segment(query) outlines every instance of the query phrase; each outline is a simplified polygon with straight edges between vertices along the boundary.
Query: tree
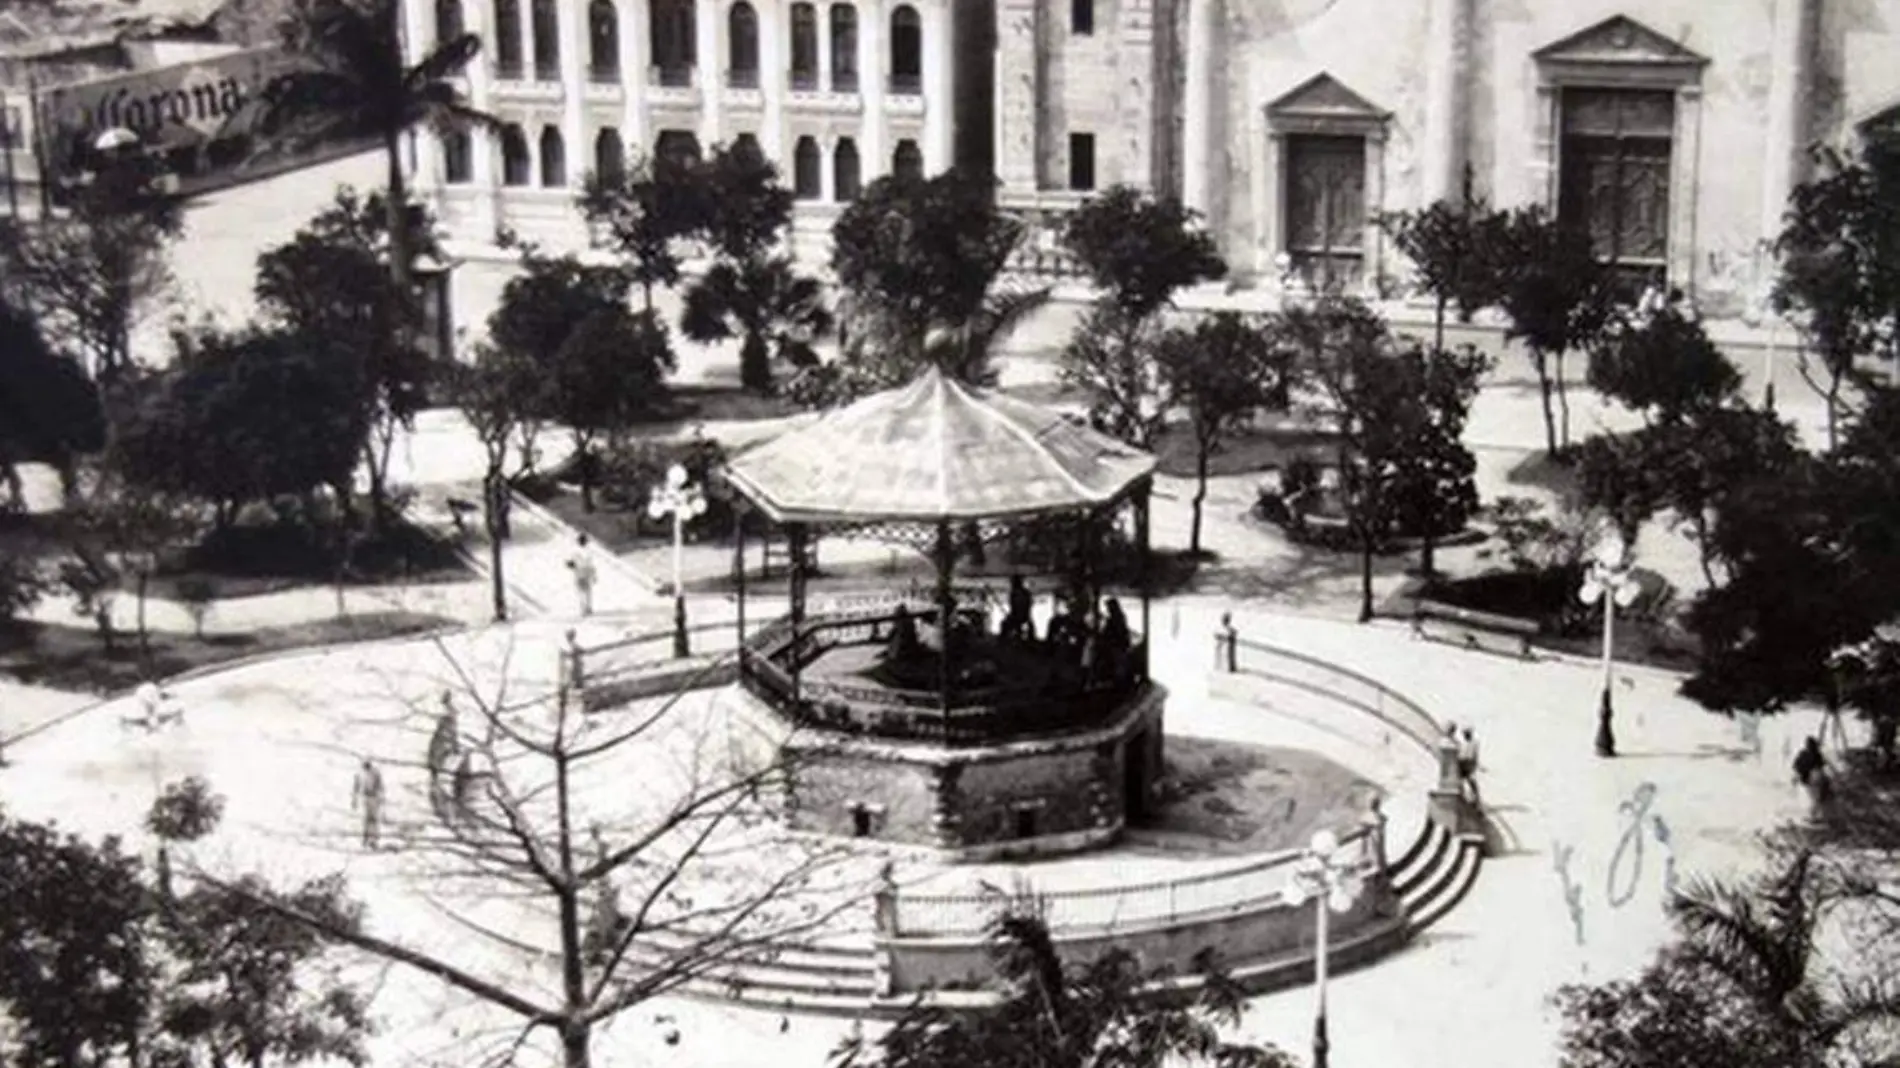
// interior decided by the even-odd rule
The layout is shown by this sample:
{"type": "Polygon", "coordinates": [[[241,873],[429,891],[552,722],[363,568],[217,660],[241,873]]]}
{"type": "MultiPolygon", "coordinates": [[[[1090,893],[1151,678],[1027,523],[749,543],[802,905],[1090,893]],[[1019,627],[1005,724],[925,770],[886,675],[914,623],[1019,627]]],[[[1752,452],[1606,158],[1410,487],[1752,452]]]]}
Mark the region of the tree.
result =
{"type": "Polygon", "coordinates": [[[179,366],[125,391],[114,417],[114,470],[129,485],[147,492],[210,502],[218,529],[227,527],[245,502],[306,495],[326,486],[345,499],[368,431],[368,414],[359,402],[358,378],[324,339],[297,333],[253,330],[235,333],[210,330],[180,337],[179,366]]]}
{"type": "Polygon", "coordinates": [[[445,724],[476,773],[456,776],[469,785],[445,801],[442,820],[410,837],[409,858],[433,878],[435,904],[456,919],[457,939],[438,944],[351,928],[289,901],[248,894],[237,884],[223,883],[268,910],[388,961],[419,969],[445,985],[515,1015],[527,1033],[545,1028],[555,1036],[566,1068],[587,1068],[593,1033],[621,1013],[785,939],[822,927],[861,890],[838,865],[846,853],[807,841],[768,848],[748,833],[772,819],[770,808],[786,788],[790,765],[777,740],[729,722],[679,692],[608,718],[586,716],[569,687],[523,694],[518,683],[492,692],[473,683],[469,668],[443,649],[457,702],[476,722],[438,718],[433,700],[410,711],[420,737],[445,724]],[[458,963],[457,943],[474,943],[507,959],[492,974],[458,963]],[[509,932],[494,929],[488,918],[498,901],[510,908],[509,932]],[[588,819],[609,794],[615,807],[610,827],[588,819]]]}
{"type": "Polygon", "coordinates": [[[30,223],[15,219],[0,224],[0,295],[32,313],[59,354],[89,370],[98,381],[111,381],[133,366],[130,337],[136,322],[167,294],[172,281],[165,250],[184,228],[181,207],[159,189],[157,163],[140,155],[99,157],[81,159],[90,179],[67,190],[65,213],[30,223]]]}
{"type": "Polygon", "coordinates": [[[165,553],[193,546],[209,527],[207,512],[199,501],[180,495],[153,491],[131,482],[112,469],[103,470],[70,518],[71,549],[90,573],[120,576],[131,575],[136,608],[136,631],[141,655],[149,660],[150,647],[146,616],[148,586],[165,553]]]}
{"type": "Polygon", "coordinates": [[[1141,449],[1152,449],[1165,423],[1166,414],[1163,379],[1154,353],[1164,330],[1152,319],[1135,321],[1116,304],[1106,302],[1095,305],[1062,352],[1059,374],[1063,383],[1079,388],[1090,398],[1089,421],[1096,430],[1141,449]]]}
{"type": "Polygon", "coordinates": [[[954,169],[928,179],[889,175],[873,182],[839,217],[833,229],[832,270],[845,297],[840,310],[842,360],[869,370],[868,380],[882,387],[908,380],[924,367],[934,364],[961,382],[986,383],[994,376],[990,361],[998,343],[1049,300],[1049,289],[1013,290],[998,285],[1009,257],[1023,236],[1023,226],[996,209],[993,180],[954,169]]]}
{"type": "Polygon", "coordinates": [[[1415,375],[1425,358],[1422,353],[1401,351],[1378,315],[1358,299],[1327,296],[1310,306],[1289,308],[1281,312],[1275,328],[1297,359],[1303,380],[1316,386],[1337,433],[1337,461],[1349,528],[1361,556],[1361,623],[1373,616],[1372,558],[1385,542],[1398,510],[1398,472],[1408,450],[1425,433],[1430,416],[1422,399],[1424,386],[1415,375]]]}
{"type": "Polygon", "coordinates": [[[1133,321],[1143,321],[1165,308],[1179,289],[1226,276],[1227,269],[1210,234],[1198,227],[1198,215],[1173,197],[1156,198],[1131,186],[1117,185],[1085,201],[1065,222],[1061,240],[1066,250],[1077,259],[1103,294],[1133,321]]]}
{"type": "Polygon", "coordinates": [[[0,462],[14,507],[24,507],[23,487],[16,466],[20,462],[46,461],[56,467],[69,497],[76,491],[76,464],[78,456],[99,451],[105,444],[105,419],[99,390],[74,360],[55,353],[36,323],[25,311],[0,300],[0,462]]]}
{"type": "Polygon", "coordinates": [[[1420,572],[1428,577],[1435,572],[1435,547],[1438,537],[1460,531],[1479,510],[1481,503],[1476,481],[1476,458],[1463,441],[1464,428],[1484,375],[1491,366],[1490,358],[1470,345],[1456,349],[1427,352],[1414,346],[1400,349],[1406,382],[1416,383],[1421,412],[1409,425],[1414,436],[1397,448],[1391,493],[1394,519],[1401,529],[1416,533],[1421,541],[1420,572]]]}
{"type": "MultiPolygon", "coordinates": [[[[382,193],[364,197],[345,186],[332,203],[286,243],[267,250],[259,256],[255,289],[260,310],[274,327],[327,342],[325,350],[352,374],[371,431],[363,440],[363,463],[368,474],[373,516],[379,529],[388,523],[387,472],[399,430],[412,429],[415,416],[426,402],[431,369],[425,352],[413,342],[421,307],[382,267],[388,241],[389,213],[382,193]]],[[[404,245],[412,256],[439,254],[430,217],[420,205],[413,205],[397,214],[405,225],[404,245]]]]}
{"type": "Polygon", "coordinates": [[[1900,143],[1891,134],[1875,133],[1864,140],[1861,154],[1853,158],[1827,147],[1816,151],[1820,173],[1792,191],[1776,247],[1782,269],[1771,298],[1777,313],[1797,312],[1807,344],[1820,356],[1827,381],[1817,387],[1827,404],[1830,448],[1836,443],[1837,427],[1843,412],[1842,386],[1861,377],[1856,367],[1862,358],[1875,357],[1890,361],[1900,354],[1900,206],[1900,143]]]}
{"type": "Polygon", "coordinates": [[[480,37],[466,33],[438,43],[414,65],[404,64],[401,0],[297,0],[282,26],[285,48],[307,64],[280,75],[266,87],[265,98],[274,118],[281,122],[312,118],[330,121],[338,138],[376,136],[385,154],[388,181],[383,202],[389,246],[388,270],[397,292],[415,300],[413,266],[418,250],[410,245],[412,229],[404,215],[410,204],[403,163],[403,136],[422,125],[437,129],[498,125],[496,119],[469,106],[460,87],[460,77],[480,53],[480,37]]]}
{"type": "Polygon", "coordinates": [[[1607,397],[1641,414],[1647,424],[1679,422],[1707,410],[1736,402],[1741,386],[1741,375],[1708,336],[1700,321],[1686,311],[1680,298],[1653,310],[1612,318],[1590,347],[1587,375],[1589,384],[1607,397]]]}
{"type": "Polygon", "coordinates": [[[705,228],[709,200],[699,184],[700,171],[690,162],[663,155],[630,158],[613,173],[590,173],[585,177],[579,203],[595,246],[615,254],[630,283],[642,289],[644,311],[652,314],[655,287],[676,285],[682,277],[678,243],[705,228]]]}
{"type": "Polygon", "coordinates": [[[1444,333],[1448,311],[1455,308],[1461,322],[1469,322],[1476,312],[1499,302],[1504,284],[1496,269],[1500,255],[1508,245],[1509,215],[1492,209],[1471,192],[1471,172],[1467,167],[1464,193],[1459,203],[1440,200],[1419,211],[1394,213],[1381,219],[1381,225],[1416,271],[1420,288],[1432,296],[1434,304],[1433,352],[1445,351],[1444,333]]]}
{"type": "Polygon", "coordinates": [[[12,1025],[8,1044],[14,1047],[16,1063],[79,1068],[137,1050],[156,975],[146,926],[152,910],[137,859],[122,852],[116,837],[94,845],[49,826],[13,820],[0,811],[0,897],[8,906],[0,911],[0,1003],[12,1025]]]}
{"type": "Polygon", "coordinates": [[[490,547],[491,594],[495,621],[507,619],[506,584],[504,577],[502,543],[509,536],[508,519],[509,492],[504,471],[510,442],[521,426],[524,412],[537,407],[536,393],[544,386],[532,361],[489,344],[478,347],[472,364],[458,370],[454,385],[454,399],[482,445],[485,461],[483,484],[483,516],[490,547]]]}
{"type": "Polygon", "coordinates": [[[1202,320],[1192,328],[1178,328],[1163,335],[1156,347],[1156,361],[1169,404],[1186,413],[1195,442],[1196,484],[1190,532],[1190,551],[1199,554],[1210,458],[1239,422],[1259,408],[1286,396],[1292,371],[1289,361],[1280,359],[1286,351],[1272,343],[1262,323],[1231,312],[1220,312],[1202,320]]]}
{"type": "Polygon", "coordinates": [[[1589,347],[1605,328],[1614,305],[1609,271],[1595,257],[1588,234],[1548,215],[1536,205],[1514,210],[1501,230],[1497,271],[1502,283],[1498,301],[1510,322],[1506,338],[1522,341],[1538,377],[1549,452],[1554,456],[1569,446],[1569,410],[1565,391],[1563,358],[1569,350],[1589,347]],[[1553,390],[1562,410],[1561,425],[1552,409],[1553,390]]]}
{"type": "Polygon", "coordinates": [[[833,1060],[841,1068],[960,1068],[977,1065],[1089,1068],[1103,1064],[1143,1068],[1192,1063],[1234,1068],[1293,1068],[1294,1060],[1276,1048],[1226,1043],[1219,1030],[1237,1025],[1246,1010],[1245,994],[1227,978],[1213,954],[1204,952],[1195,962],[1203,986],[1193,999],[1156,999],[1146,989],[1173,976],[1143,971],[1134,953],[1117,948],[1082,966],[1065,966],[1043,920],[1030,908],[1016,903],[992,923],[990,953],[1004,993],[999,1003],[972,1011],[916,1004],[874,1042],[847,1040],[833,1060]]]}
{"type": "Polygon", "coordinates": [[[1727,990],[1711,981],[1705,970],[1677,949],[1670,949],[1633,979],[1621,979],[1594,986],[1573,985],[1562,988],[1555,999],[1565,1019],[1560,1068],[1698,1068],[1717,1064],[1739,1068],[1797,1068],[1804,1064],[1778,1035],[1727,990]]]}

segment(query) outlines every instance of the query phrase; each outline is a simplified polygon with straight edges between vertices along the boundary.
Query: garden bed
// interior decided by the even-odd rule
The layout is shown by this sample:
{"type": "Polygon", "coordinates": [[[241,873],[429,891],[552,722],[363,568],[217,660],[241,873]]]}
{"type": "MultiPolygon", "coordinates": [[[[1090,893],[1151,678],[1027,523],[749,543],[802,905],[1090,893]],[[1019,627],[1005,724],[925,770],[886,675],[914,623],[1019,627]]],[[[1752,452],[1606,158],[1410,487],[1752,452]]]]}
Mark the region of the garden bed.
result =
{"type": "Polygon", "coordinates": [[[203,640],[184,633],[151,632],[149,670],[136,633],[115,632],[113,651],[108,653],[96,629],[34,622],[17,622],[0,631],[0,673],[25,683],[67,690],[112,694],[132,687],[148,678],[160,678],[253,656],[343,643],[403,637],[457,628],[461,624],[447,617],[422,613],[391,611],[333,617],[287,626],[262,628],[245,633],[208,635],[203,640]]]}
{"type": "MultiPolygon", "coordinates": [[[[1381,615],[1410,618],[1419,599],[1474,611],[1535,621],[1541,629],[1531,640],[1532,647],[1584,657],[1601,656],[1601,625],[1592,611],[1576,601],[1582,574],[1497,570],[1475,576],[1460,578],[1409,579],[1382,608],[1381,615]]],[[[1614,655],[1619,661],[1687,671],[1694,667],[1697,653],[1693,637],[1674,624],[1641,610],[1644,600],[1656,598],[1667,582],[1654,572],[1639,568],[1635,573],[1644,586],[1644,595],[1632,609],[1619,612],[1613,634],[1614,655]]]]}
{"type": "MultiPolygon", "coordinates": [[[[1284,467],[1299,458],[1328,463],[1337,454],[1337,434],[1329,430],[1277,416],[1273,421],[1258,426],[1242,426],[1226,437],[1218,450],[1209,456],[1209,476],[1219,477],[1260,472],[1272,467],[1284,467]]],[[[1196,478],[1196,445],[1191,425],[1184,422],[1168,424],[1155,444],[1159,474],[1180,478],[1196,478]]]]}

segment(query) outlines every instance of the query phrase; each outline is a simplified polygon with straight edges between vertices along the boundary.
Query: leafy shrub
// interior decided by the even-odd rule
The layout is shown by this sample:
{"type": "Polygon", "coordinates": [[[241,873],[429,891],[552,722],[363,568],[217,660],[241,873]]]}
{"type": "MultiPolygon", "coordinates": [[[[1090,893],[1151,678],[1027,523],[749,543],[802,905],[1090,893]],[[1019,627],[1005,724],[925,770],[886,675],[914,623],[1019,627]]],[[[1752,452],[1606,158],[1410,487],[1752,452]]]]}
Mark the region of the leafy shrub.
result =
{"type": "MultiPolygon", "coordinates": [[[[665,482],[669,469],[676,464],[685,468],[689,481],[705,490],[707,510],[685,526],[689,540],[724,537],[732,531],[735,500],[722,475],[728,453],[718,441],[697,436],[682,440],[637,440],[610,447],[601,457],[600,498],[608,508],[622,510],[634,518],[634,526],[641,534],[670,535],[670,519],[652,520],[645,513],[653,491],[665,482]]],[[[765,528],[763,517],[749,512],[747,530],[757,532],[765,528]]]]}
{"type": "Polygon", "coordinates": [[[10,623],[31,610],[48,590],[48,583],[45,576],[31,559],[0,553],[0,624],[10,623]]]}

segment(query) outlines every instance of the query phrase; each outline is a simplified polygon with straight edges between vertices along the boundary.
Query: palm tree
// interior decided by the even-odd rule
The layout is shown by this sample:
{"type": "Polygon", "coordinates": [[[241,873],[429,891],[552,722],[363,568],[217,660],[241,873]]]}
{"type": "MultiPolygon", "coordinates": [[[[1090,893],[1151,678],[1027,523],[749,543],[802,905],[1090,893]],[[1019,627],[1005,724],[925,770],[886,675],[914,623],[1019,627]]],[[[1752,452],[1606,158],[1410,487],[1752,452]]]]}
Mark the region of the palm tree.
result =
{"type": "Polygon", "coordinates": [[[1859,1028],[1900,1024],[1900,999],[1874,980],[1858,981],[1823,975],[1817,963],[1817,932],[1829,899],[1813,851],[1803,846],[1790,853],[1784,865],[1756,886],[1738,886],[1711,879],[1693,879],[1670,902],[1670,912],[1684,935],[1688,958],[1712,971],[1751,1003],[1773,1030],[1801,1052],[1800,1064],[1829,1064],[1829,1054],[1859,1028]]]}
{"type": "Polygon", "coordinates": [[[797,368],[809,368],[820,362],[815,346],[832,328],[832,315],[824,304],[822,285],[815,279],[798,274],[789,255],[740,261],[718,260],[686,294],[681,326],[688,337],[702,343],[741,337],[741,378],[746,389],[768,393],[772,384],[771,364],[776,359],[797,368]]]}
{"type": "Polygon", "coordinates": [[[498,119],[470,107],[454,79],[479,55],[480,37],[467,33],[439,42],[413,66],[405,64],[401,23],[401,0],[299,0],[284,27],[287,49],[308,65],[280,76],[267,87],[266,96],[274,122],[319,119],[344,136],[377,137],[386,153],[388,194],[385,198],[392,278],[403,293],[412,291],[412,249],[407,214],[408,199],[401,151],[403,136],[419,125],[445,131],[473,125],[497,127],[498,119]]]}
{"type": "Polygon", "coordinates": [[[847,361],[875,371],[873,377],[879,386],[894,385],[909,379],[926,367],[936,365],[952,378],[973,385],[993,385],[997,376],[993,359],[1009,336],[1053,298],[1050,287],[1024,289],[999,286],[994,277],[975,313],[959,321],[917,322],[895,311],[847,292],[840,300],[841,346],[847,361]]]}

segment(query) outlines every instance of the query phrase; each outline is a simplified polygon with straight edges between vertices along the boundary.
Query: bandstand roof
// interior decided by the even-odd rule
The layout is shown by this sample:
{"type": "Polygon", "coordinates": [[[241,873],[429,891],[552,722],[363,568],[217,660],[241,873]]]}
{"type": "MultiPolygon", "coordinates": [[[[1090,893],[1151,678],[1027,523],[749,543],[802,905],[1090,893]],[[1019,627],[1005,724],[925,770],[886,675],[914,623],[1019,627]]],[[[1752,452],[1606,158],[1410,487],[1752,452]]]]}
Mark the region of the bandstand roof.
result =
{"type": "Polygon", "coordinates": [[[934,521],[1016,517],[1089,508],[1110,503],[1155,470],[1155,457],[1069,420],[1056,411],[992,391],[965,386],[932,368],[908,385],[875,394],[744,452],[730,460],[727,473],[734,487],[780,522],[934,521]]]}

